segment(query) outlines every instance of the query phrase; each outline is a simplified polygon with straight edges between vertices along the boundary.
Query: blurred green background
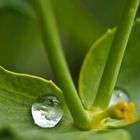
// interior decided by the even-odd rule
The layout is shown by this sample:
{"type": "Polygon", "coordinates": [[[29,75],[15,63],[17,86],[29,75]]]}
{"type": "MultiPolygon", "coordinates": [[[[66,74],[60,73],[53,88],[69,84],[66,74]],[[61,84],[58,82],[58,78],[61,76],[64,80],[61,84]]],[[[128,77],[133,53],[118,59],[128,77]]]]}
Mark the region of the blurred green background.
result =
{"type": "MultiPolygon", "coordinates": [[[[91,46],[108,28],[112,28],[117,25],[125,0],[89,0],[88,1],[82,0],[52,0],[52,3],[54,10],[60,35],[64,49],[65,54],[72,74],[75,82],[77,84],[78,77],[80,68],[85,55],[88,50],[91,46]]],[[[44,50],[43,44],[40,33],[35,13],[32,7],[32,0],[0,0],[0,65],[8,69],[13,71],[27,73],[36,75],[44,77],[48,79],[54,79],[50,69],[46,54],[44,50]]]]}
{"type": "MultiPolygon", "coordinates": [[[[112,28],[116,26],[120,18],[120,15],[124,5],[125,0],[86,0],[52,0],[52,3],[57,22],[58,27],[60,36],[63,46],[66,57],[74,80],[77,85],[78,80],[79,72],[82,62],[88,50],[91,46],[108,28],[112,28]]],[[[31,0],[0,0],[0,65],[12,71],[25,73],[37,75],[46,78],[55,80],[52,73],[43,44],[40,31],[35,13],[33,9],[31,0]]],[[[132,135],[134,139],[137,139],[138,132],[140,125],[138,124],[127,128],[132,135]]],[[[136,15],[139,16],[140,14],[140,9],[136,15]]]]}

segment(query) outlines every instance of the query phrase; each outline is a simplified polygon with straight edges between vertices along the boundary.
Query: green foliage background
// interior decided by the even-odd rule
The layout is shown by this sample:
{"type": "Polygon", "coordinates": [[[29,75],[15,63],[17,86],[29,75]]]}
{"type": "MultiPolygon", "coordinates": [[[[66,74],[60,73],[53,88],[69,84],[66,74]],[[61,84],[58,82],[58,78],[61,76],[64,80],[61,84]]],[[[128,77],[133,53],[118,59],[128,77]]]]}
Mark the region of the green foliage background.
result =
{"type": "MultiPolygon", "coordinates": [[[[54,10],[58,24],[59,32],[64,48],[67,60],[75,82],[77,84],[80,68],[85,55],[91,46],[108,28],[112,28],[116,26],[118,22],[125,0],[89,0],[87,1],[83,0],[52,0],[54,10]]],[[[12,71],[25,73],[32,74],[51,79],[55,80],[51,71],[46,54],[44,49],[42,40],[38,26],[36,16],[32,8],[32,0],[1,0],[0,3],[0,65],[12,71]]],[[[134,124],[133,126],[126,128],[132,136],[134,140],[139,139],[139,132],[140,124],[134,124]]],[[[5,133],[11,135],[13,135],[6,130],[1,134],[5,133]]],[[[139,16],[140,14],[140,9],[136,15],[139,16]]]]}
{"type": "MultiPolygon", "coordinates": [[[[106,1],[98,0],[81,1],[79,0],[58,0],[52,0],[56,17],[57,19],[59,31],[64,48],[65,53],[70,67],[74,77],[76,81],[77,80],[80,67],[83,59],[90,46],[94,43],[96,39],[102,35],[107,29],[116,26],[122,9],[124,1],[118,0],[119,1],[111,0],[104,0],[106,1]]],[[[35,16],[32,9],[32,5],[28,5],[32,2],[28,0],[11,0],[1,0],[0,5],[0,45],[1,43],[0,52],[0,64],[9,69],[19,72],[24,72],[39,75],[45,77],[47,72],[52,79],[52,75],[48,65],[48,61],[43,49],[43,46],[35,16]]]]}

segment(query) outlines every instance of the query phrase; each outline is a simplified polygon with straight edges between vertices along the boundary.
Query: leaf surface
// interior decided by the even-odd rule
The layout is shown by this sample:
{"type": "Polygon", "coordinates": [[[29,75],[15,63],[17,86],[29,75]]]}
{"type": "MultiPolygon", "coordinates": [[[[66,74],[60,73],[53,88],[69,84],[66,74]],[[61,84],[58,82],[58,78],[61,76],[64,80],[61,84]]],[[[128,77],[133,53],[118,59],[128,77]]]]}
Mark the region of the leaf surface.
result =
{"type": "Polygon", "coordinates": [[[85,58],[80,72],[79,81],[79,93],[82,101],[85,107],[85,108],[90,109],[92,106],[97,93],[98,89],[101,79],[104,69],[106,61],[108,56],[108,52],[109,52],[113,37],[114,33],[114,30],[108,30],[104,35],[95,42],[87,54],[85,58]]]}
{"type": "MultiPolygon", "coordinates": [[[[100,38],[91,48],[88,53],[85,59],[80,73],[79,84],[79,89],[81,100],[82,100],[85,107],[89,109],[92,108],[93,103],[96,96],[104,68],[106,62],[113,38],[115,31],[116,30],[112,30],[112,31],[105,33],[105,35],[100,38]]],[[[140,107],[139,102],[140,96],[139,91],[140,93],[140,85],[139,87],[140,79],[140,75],[139,71],[140,67],[140,58],[139,54],[140,50],[140,43],[139,39],[140,33],[140,23],[138,18],[134,25],[130,37],[121,67],[116,85],[116,87],[118,87],[123,90],[127,92],[129,99],[130,102],[134,102],[136,106],[136,115],[135,113],[136,119],[133,123],[134,123],[140,120],[140,107]]],[[[123,127],[129,125],[127,122],[118,120],[111,120],[107,123],[108,127],[114,128],[121,127],[123,127]]]]}
{"type": "Polygon", "coordinates": [[[116,134],[116,140],[119,136],[122,139],[129,139],[129,136],[125,130],[103,131],[101,131],[97,132],[93,130],[83,131],[78,129],[74,127],[72,119],[70,113],[65,109],[66,110],[63,117],[61,121],[56,127],[48,129],[43,129],[35,125],[32,118],[31,113],[31,107],[34,102],[41,96],[43,95],[52,94],[58,97],[61,102],[66,106],[63,100],[63,96],[61,90],[50,81],[48,81],[38,77],[29,75],[13,73],[6,70],[1,67],[0,68],[0,109],[1,107],[0,116],[0,138],[7,138],[7,137],[16,139],[29,140],[60,140],[58,139],[63,140],[67,139],[68,140],[75,139],[80,140],[85,139],[89,140],[93,139],[97,140],[100,139],[106,139],[106,140],[111,137],[115,140],[114,137],[116,134]]]}

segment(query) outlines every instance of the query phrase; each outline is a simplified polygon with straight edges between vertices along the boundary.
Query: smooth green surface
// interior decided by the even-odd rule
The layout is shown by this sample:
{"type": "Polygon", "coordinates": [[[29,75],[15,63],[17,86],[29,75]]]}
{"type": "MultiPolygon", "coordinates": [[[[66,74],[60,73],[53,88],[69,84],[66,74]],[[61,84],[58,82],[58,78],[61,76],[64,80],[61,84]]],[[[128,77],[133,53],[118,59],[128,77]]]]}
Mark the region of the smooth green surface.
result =
{"type": "Polygon", "coordinates": [[[131,34],[130,37],[127,47],[122,64],[118,78],[117,82],[117,86],[125,90],[128,94],[131,102],[134,102],[136,104],[137,114],[140,115],[140,101],[139,103],[140,95],[140,85],[139,87],[140,81],[140,71],[139,73],[140,67],[140,54],[139,56],[140,48],[140,43],[139,39],[140,33],[140,21],[138,18],[136,22],[137,23],[135,23],[131,34]]]}
{"type": "MultiPolygon", "coordinates": [[[[140,35],[140,26],[139,19],[137,19],[137,22],[136,22],[134,27],[133,28],[129,41],[124,57],[121,68],[118,79],[117,84],[120,88],[125,89],[129,95],[130,99],[131,102],[135,102],[136,106],[136,112],[137,116],[140,116],[140,52],[140,43],[139,39],[140,35]]],[[[133,124],[126,128],[133,138],[133,140],[138,140],[140,139],[140,135],[139,131],[140,127],[140,121],[139,123],[133,124]]]]}
{"type": "MultiPolygon", "coordinates": [[[[96,82],[99,82],[104,69],[104,65],[107,58],[106,59],[107,55],[104,55],[108,53],[112,40],[113,39],[114,31],[113,30],[112,31],[110,30],[110,33],[107,32],[93,46],[89,51],[85,59],[81,71],[79,80],[80,95],[83,100],[84,104],[86,104],[86,106],[84,106],[88,108],[88,106],[87,105],[91,106],[93,104],[93,100],[95,97],[96,96],[97,90],[99,88],[94,85],[96,82]],[[100,51],[102,50],[103,53],[106,53],[101,55],[102,57],[99,57],[101,53],[100,51]],[[97,59],[98,57],[101,58],[103,57],[103,59],[98,59],[98,62],[97,59]],[[92,85],[89,84],[92,83],[92,85]],[[96,92],[93,92],[93,91],[96,91],[96,92]],[[100,64],[99,66],[98,64],[100,64]],[[87,94],[88,92],[89,94],[87,94]]],[[[139,88],[139,83],[140,83],[139,79],[140,81],[139,70],[140,68],[139,49],[140,49],[140,44],[138,40],[139,40],[140,30],[139,27],[140,27],[139,18],[134,25],[127,47],[126,52],[125,51],[124,60],[123,60],[120,72],[116,86],[119,87],[127,91],[130,98],[130,99],[135,102],[137,106],[137,110],[139,110],[138,103],[140,97],[139,96],[140,94],[139,94],[140,88],[139,88]]],[[[98,86],[99,84],[97,85],[98,86]]]]}
{"type": "MultiPolygon", "coordinates": [[[[140,109],[139,105],[140,93],[139,95],[140,89],[140,85],[139,87],[140,79],[140,75],[139,71],[140,63],[139,55],[140,45],[139,39],[140,33],[140,23],[138,18],[133,27],[133,29],[129,39],[128,44],[124,57],[120,71],[116,86],[123,90],[125,90],[127,92],[130,99],[130,102],[134,102],[136,106],[136,118],[139,119],[140,117],[140,109]]],[[[98,50],[100,53],[100,51],[108,53],[109,50],[111,46],[111,42],[112,42],[115,31],[115,30],[110,31],[110,33],[107,32],[102,38],[101,36],[101,40],[98,40],[89,51],[89,52],[83,64],[80,77],[79,86],[81,88],[81,92],[80,94],[82,99],[86,99],[83,101],[88,105],[92,105],[92,100],[88,100],[91,98],[97,96],[92,92],[90,93],[92,94],[86,95],[86,90],[91,90],[90,91],[96,90],[94,88],[94,86],[89,86],[88,82],[89,83],[96,83],[93,81],[99,81],[100,79],[100,77],[94,77],[92,74],[94,74],[94,72],[99,76],[102,72],[104,69],[104,65],[107,58],[102,59],[102,61],[98,61],[100,62],[95,61],[97,57],[96,55],[93,55],[98,50]],[[103,44],[107,42],[108,42],[108,46],[105,47],[103,44]],[[85,83],[84,85],[86,78],[91,80],[88,80],[86,85],[85,83]],[[91,74],[91,75],[87,75],[85,74],[86,72],[91,74]],[[100,68],[100,71],[97,69],[98,68],[100,68]],[[87,96],[88,99],[84,98],[87,96]],[[89,71],[91,69],[94,71],[89,71]],[[98,66],[98,67],[96,66],[97,64],[98,66]],[[89,87],[90,89],[87,88],[89,87]],[[85,89],[85,92],[82,91],[84,91],[85,89]],[[109,45],[110,43],[110,47],[109,45]]],[[[116,121],[111,121],[108,123],[109,127],[115,128],[118,127],[127,126],[127,124],[123,121],[118,121],[114,120],[116,121]]],[[[95,87],[95,88],[99,88],[97,87],[95,87]]],[[[105,55],[100,55],[103,56],[105,55]]]]}
{"type": "MultiPolygon", "coordinates": [[[[57,22],[59,26],[59,30],[61,38],[63,44],[63,48],[69,65],[70,70],[76,85],[77,87],[79,72],[80,68],[85,55],[88,50],[93,42],[100,37],[105,30],[105,28],[98,23],[98,21],[94,15],[94,13],[91,13],[87,10],[89,10],[81,0],[56,0],[52,0],[52,2],[54,9],[54,13],[57,19],[57,22]]],[[[93,5],[94,2],[92,1],[91,5],[93,5]]]]}
{"type": "Polygon", "coordinates": [[[65,57],[63,53],[62,47],[59,36],[57,28],[55,19],[51,5],[51,1],[47,0],[39,0],[41,1],[35,0],[34,3],[35,8],[36,12],[39,22],[40,27],[42,31],[42,35],[45,46],[46,51],[48,55],[49,60],[54,74],[58,83],[64,94],[65,100],[66,101],[73,118],[75,123],[79,128],[84,129],[88,129],[90,126],[90,120],[88,114],[84,108],[79,98],[77,91],[70,73],[67,64],[65,57]]]}
{"type": "Polygon", "coordinates": [[[104,69],[108,54],[112,41],[115,29],[113,30],[109,30],[101,37],[95,42],[87,54],[85,58],[80,72],[79,81],[79,94],[82,101],[86,109],[88,109],[92,108],[98,89],[101,80],[102,74],[104,69]]]}
{"type": "Polygon", "coordinates": [[[29,16],[35,18],[36,18],[36,17],[31,5],[28,3],[31,3],[27,0],[1,0],[0,3],[0,8],[9,8],[14,9],[19,11],[27,16],[29,16]]]}
{"type": "MultiPolygon", "coordinates": [[[[56,16],[59,29],[59,31],[63,45],[63,48],[66,55],[67,59],[73,78],[76,84],[77,82],[80,66],[84,57],[84,56],[91,45],[103,32],[105,29],[101,27],[95,17],[91,15],[91,14],[85,6],[86,5],[81,5],[83,1],[67,0],[68,1],[62,0],[52,0],[55,16],[56,16]],[[79,51],[80,48],[80,53],[79,51]]],[[[24,14],[27,18],[25,21],[25,19],[21,17],[23,21],[22,23],[27,29],[27,36],[26,34],[22,32],[26,37],[29,36],[28,39],[31,37],[38,36],[38,38],[33,39],[29,39],[32,44],[28,46],[29,50],[27,48],[27,52],[25,49],[27,45],[22,49],[24,50],[22,53],[25,60],[26,58],[26,54],[28,53],[34,53],[34,49],[30,52],[30,47],[35,44],[39,48],[43,48],[42,41],[40,45],[39,43],[35,41],[38,41],[40,37],[40,33],[34,33],[38,27],[38,26],[34,27],[34,25],[25,25],[23,22],[29,21],[27,20],[31,20],[36,23],[36,19],[37,20],[35,12],[32,7],[32,2],[34,2],[34,0],[1,0],[0,3],[0,8],[10,9],[14,9],[16,12],[24,14]],[[29,31],[32,27],[35,30],[30,33],[29,32],[29,31]]],[[[40,76],[40,74],[32,72],[30,72],[30,67],[22,65],[22,67],[20,67],[21,71],[19,70],[17,71],[22,72],[22,69],[25,73],[29,73],[34,74],[40,76]]],[[[8,31],[9,34],[9,28],[14,30],[20,31],[18,30],[23,29],[25,31],[22,26],[20,29],[14,29],[14,26],[9,23],[13,20],[11,19],[6,23],[9,25],[6,31],[5,29],[1,27],[3,31],[4,29],[4,34],[8,31]]],[[[36,63],[35,67],[39,68],[41,64],[43,65],[43,71],[49,65],[42,63],[36,63]]],[[[16,60],[9,64],[16,67],[16,60]]],[[[9,54],[4,54],[4,58],[6,57],[7,59],[11,60],[8,55],[9,54]]],[[[2,61],[4,61],[3,57],[0,57],[3,59],[1,60],[4,64],[4,66],[5,66],[9,65],[5,62],[2,61]]],[[[33,57],[30,59],[36,59],[36,55],[34,54],[29,57],[33,57]]],[[[34,62],[37,62],[43,57],[37,57],[37,60],[34,62]]],[[[3,48],[7,48],[11,49],[13,47],[7,45],[6,47],[3,48]]],[[[23,43],[21,40],[20,42],[20,47],[23,43]]],[[[52,74],[51,72],[49,73],[47,68],[47,74],[52,74]]],[[[4,21],[6,19],[1,18],[1,21],[4,21]]],[[[19,59],[18,63],[22,59],[19,57],[19,59]]],[[[22,25],[18,22],[18,26],[22,25]]],[[[13,70],[17,70],[15,67],[14,69],[10,69],[13,70]]],[[[6,40],[7,38],[3,36],[6,40]]],[[[18,19],[14,20],[16,22],[17,20],[18,19]]],[[[13,14],[12,12],[9,14],[13,14]]],[[[47,60],[45,60],[46,62],[47,63],[47,60]]],[[[5,25],[4,26],[6,29],[5,25]]],[[[0,51],[1,53],[1,48],[0,51]]],[[[41,50],[36,50],[39,51],[41,50]]],[[[43,55],[45,54],[40,54],[43,55]]]]}
{"type": "Polygon", "coordinates": [[[33,20],[25,15],[9,8],[5,8],[1,9],[0,7],[0,65],[1,65],[12,71],[21,72],[22,74],[22,72],[39,76],[43,77],[47,77],[47,79],[51,79],[53,80],[51,71],[50,70],[45,52],[43,46],[42,40],[40,36],[40,30],[38,29],[37,22],[33,20]]]}
{"type": "MultiPolygon", "coordinates": [[[[79,88],[80,96],[86,108],[88,108],[92,107],[92,105],[96,96],[99,84],[104,68],[105,63],[107,58],[107,54],[110,48],[109,44],[111,45],[112,42],[111,37],[113,40],[113,31],[110,30],[110,33],[107,33],[97,41],[89,51],[84,61],[80,74],[79,84],[79,88]],[[100,51],[101,52],[103,52],[102,55],[99,56],[100,51]],[[97,54],[99,54],[97,55],[95,55],[95,53],[97,54]],[[97,59],[98,57],[98,61],[97,59]]],[[[121,87],[127,91],[131,91],[132,92],[130,93],[135,95],[136,93],[133,93],[132,90],[137,91],[137,96],[138,95],[139,87],[139,77],[134,75],[138,75],[139,74],[138,70],[139,71],[139,45],[139,21],[137,18],[137,21],[134,26],[128,44],[128,48],[125,53],[124,59],[122,63],[120,74],[118,79],[119,83],[119,84],[116,85],[119,87],[121,87]],[[127,80],[127,78],[134,78],[133,76],[135,76],[135,79],[137,81],[131,80],[127,80]],[[125,82],[125,86],[123,81],[127,82],[127,84],[125,82]],[[129,51],[130,49],[130,45],[131,47],[131,51],[129,51]],[[131,73],[131,75],[128,75],[128,73],[131,73]],[[129,67],[127,66],[129,63],[129,67]],[[130,53],[135,52],[132,54],[130,53]],[[137,73],[135,72],[136,70],[137,72],[137,73]],[[125,79],[125,80],[123,79],[124,77],[125,79]],[[133,59],[133,63],[132,61],[133,59]],[[134,74],[133,72],[134,70],[134,74]],[[130,85],[131,83],[131,87],[130,85]]],[[[133,99],[135,99],[137,104],[138,104],[138,98],[134,97],[133,96],[133,95],[130,95],[130,97],[132,96],[133,99]]],[[[101,98],[101,100],[105,100],[107,98],[105,97],[103,98],[101,98]]]]}
{"type": "MultiPolygon", "coordinates": [[[[95,40],[103,33],[106,29],[116,25],[119,16],[122,9],[123,5],[121,0],[115,1],[117,0],[109,0],[108,2],[104,1],[92,0],[85,1],[77,0],[52,0],[55,16],[56,16],[60,34],[65,54],[68,61],[73,78],[77,87],[77,82],[80,68],[82,61],[87,51],[95,40]]],[[[37,22],[33,18],[31,19],[27,16],[27,19],[22,18],[22,23],[27,29],[27,35],[22,32],[30,41],[30,42],[18,40],[20,43],[15,51],[17,55],[12,55],[17,58],[17,60],[9,59],[12,54],[9,50],[10,56],[8,52],[4,54],[2,48],[6,49],[11,50],[12,49],[11,44],[15,46],[14,42],[11,43],[8,41],[10,45],[8,45],[1,47],[0,52],[4,55],[1,55],[0,59],[2,62],[0,64],[12,70],[20,72],[28,73],[36,75],[45,77],[45,70],[47,70],[47,74],[51,75],[52,74],[48,69],[48,65],[45,57],[45,63],[43,58],[44,58],[44,54],[40,53],[40,50],[34,49],[34,46],[37,46],[38,48],[42,48],[42,42],[40,45],[37,41],[40,39],[40,34],[35,32],[38,28],[37,26],[25,24],[24,21],[32,20],[33,22],[37,22]],[[27,63],[21,66],[17,66],[17,63],[20,64],[25,60],[27,63]],[[22,49],[20,49],[22,44],[25,42],[27,42],[22,49]],[[30,33],[30,29],[34,30],[30,33]],[[33,38],[36,34],[37,38],[33,38]],[[19,48],[21,52],[17,52],[19,48]],[[37,58],[36,51],[39,56],[37,58]],[[41,63],[37,61],[44,61],[41,63]],[[9,63],[6,61],[8,58],[9,63]],[[35,61],[32,64],[31,61],[35,61]],[[12,62],[9,60],[13,60],[12,62]],[[27,60],[30,59],[30,61],[27,60]]],[[[29,15],[30,11],[33,11],[31,3],[31,0],[0,0],[0,8],[6,7],[6,9],[11,8],[16,9],[17,12],[21,12],[25,15],[28,15],[29,15]]],[[[4,30],[4,33],[1,32],[1,34],[9,33],[10,28],[11,29],[15,30],[14,35],[16,35],[16,31],[22,30],[25,31],[24,27],[18,27],[21,29],[14,28],[13,24],[11,24],[11,20],[17,22],[17,19],[12,19],[8,17],[9,21],[8,21],[2,26],[1,26],[0,30],[4,30]],[[5,27],[6,23],[10,26],[5,27]]],[[[8,18],[4,16],[1,18],[1,22],[5,21],[4,17],[8,18]]],[[[14,26],[21,26],[21,22],[14,26]]],[[[3,38],[8,39],[4,35],[3,38]]],[[[10,14],[14,14],[11,11],[10,14]]],[[[18,36],[19,39],[19,35],[18,36]]]]}
{"type": "Polygon", "coordinates": [[[116,139],[119,138],[123,140],[128,140],[129,136],[126,131],[122,130],[99,131],[97,132],[93,130],[86,131],[82,131],[74,127],[70,114],[66,111],[62,120],[55,128],[47,129],[42,129],[35,125],[31,116],[31,106],[40,96],[52,93],[52,94],[56,96],[63,102],[63,97],[61,92],[59,88],[55,86],[52,82],[41,78],[29,75],[13,73],[6,70],[1,67],[0,68],[0,109],[1,107],[0,116],[0,139],[4,138],[5,137],[13,137],[18,139],[29,140],[60,140],[65,140],[65,139],[69,140],[73,139],[80,140],[84,139],[89,140],[93,139],[98,140],[100,139],[107,140],[111,138],[114,140],[114,136],[117,136],[116,139]]]}
{"type": "Polygon", "coordinates": [[[95,106],[99,106],[103,109],[106,109],[109,103],[109,101],[112,95],[112,93],[116,83],[120,68],[123,58],[126,48],[128,41],[132,28],[137,11],[139,4],[140,1],[138,0],[129,0],[127,1],[126,1],[122,14],[119,24],[118,24],[116,32],[111,46],[107,60],[102,77],[96,98],[94,104],[95,106]],[[102,100],[103,99],[105,100],[102,100]]]}
{"type": "Polygon", "coordinates": [[[139,129],[140,131],[140,122],[135,124],[134,124],[126,128],[126,131],[127,129],[129,133],[133,139],[134,140],[139,140],[140,136],[139,129]]]}
{"type": "MultiPolygon", "coordinates": [[[[110,137],[106,132],[101,135],[101,133],[99,133],[97,134],[92,131],[82,131],[82,133],[78,130],[74,131],[71,126],[71,118],[65,119],[64,120],[70,121],[68,127],[63,127],[58,133],[57,131],[55,136],[52,136],[52,131],[54,135],[54,130],[48,130],[50,131],[46,133],[46,130],[41,129],[37,129],[37,127],[31,127],[34,129],[27,129],[27,127],[24,127],[23,129],[23,124],[22,124],[15,119],[13,118],[17,115],[18,117],[18,112],[16,115],[12,117],[14,123],[19,126],[18,133],[17,131],[17,127],[16,129],[12,129],[16,135],[24,137],[26,139],[30,137],[32,139],[40,139],[41,137],[45,139],[48,137],[51,139],[62,139],[64,136],[65,134],[65,139],[73,139],[77,138],[82,139],[94,139],[92,138],[102,139],[106,138],[107,139],[121,139],[118,134],[123,134],[121,135],[125,140],[126,133],[124,132],[116,131],[118,132],[114,131],[111,132],[113,136],[113,138],[110,137]],[[63,133],[66,132],[66,134],[63,133]],[[34,138],[31,137],[34,136],[34,138]],[[21,131],[20,129],[21,127],[21,131]],[[71,138],[70,136],[71,134],[71,138]]],[[[134,69],[133,68],[129,71],[128,69],[127,72],[126,76],[123,76],[122,76],[121,80],[126,82],[125,87],[129,88],[127,85],[128,84],[129,86],[129,82],[127,79],[129,76],[129,73],[131,73],[130,75],[132,75],[130,79],[128,80],[132,80],[131,85],[132,90],[137,91],[137,94],[132,97],[130,94],[130,96],[132,100],[135,99],[139,91],[138,84],[134,83],[135,80],[139,82],[139,73],[137,76],[138,69],[140,68],[136,65],[138,64],[139,66],[139,60],[136,61],[137,62],[134,69]],[[134,70],[134,74],[133,72],[134,70]]],[[[88,42],[88,37],[90,36],[91,41],[92,39],[92,34],[88,34],[88,32],[86,32],[87,34],[81,30],[81,32],[79,32],[80,29],[84,28],[85,24],[82,26],[81,23],[82,25],[81,20],[78,20],[75,12],[75,16],[77,19],[77,21],[81,21],[78,23],[76,22],[74,27],[74,24],[70,25],[71,26],[70,31],[72,27],[74,31],[72,32],[76,32],[73,36],[73,38],[75,34],[79,39],[78,35],[82,37],[80,38],[84,39],[80,41],[83,42],[80,44],[78,42],[77,46],[80,46],[80,47],[76,47],[81,49],[81,45],[84,42],[88,42]],[[76,30],[77,23],[79,27],[79,23],[81,26],[77,32],[75,30],[76,30]]],[[[130,56],[128,61],[133,62],[131,63],[135,64],[135,59],[137,59],[139,56],[139,44],[137,40],[139,40],[139,30],[136,28],[135,32],[137,33],[137,37],[133,40],[131,46],[136,43],[137,44],[137,48],[136,51],[133,52],[131,49],[130,54],[131,55],[131,50],[133,55],[133,56],[130,56]],[[133,58],[136,58],[133,60],[131,60],[136,53],[137,55],[133,58]]],[[[133,137],[137,138],[137,140],[140,138],[139,131],[140,126],[138,122],[136,125],[130,126],[130,132],[133,131],[133,137]]],[[[7,134],[10,136],[13,136],[13,134],[11,134],[7,128],[4,130],[3,131],[3,127],[0,132],[0,139],[2,139],[1,136],[7,134]]],[[[5,102],[5,98],[2,103],[2,106],[5,106],[9,104],[10,103],[12,104],[10,100],[6,96],[6,100],[5,102]]],[[[20,117],[24,119],[25,118],[23,117],[27,115],[23,112],[21,112],[25,115],[20,116],[20,117]]],[[[106,19],[106,20],[109,24],[109,19],[104,16],[102,17],[106,19]]],[[[109,5],[107,2],[107,4],[109,7],[105,11],[111,7],[113,10],[112,5],[110,6],[110,2],[109,5]]],[[[139,99],[137,99],[137,106],[139,109],[139,99]]],[[[113,12],[109,12],[109,16],[114,15],[113,12]]],[[[101,2],[99,1],[101,4],[99,7],[102,5],[105,7],[102,1],[101,2]]],[[[74,48],[74,53],[68,53],[71,54],[77,54],[74,48]]],[[[77,58],[76,60],[72,57],[70,58],[75,60],[71,60],[75,62],[76,62],[77,58]]],[[[125,71],[126,69],[125,67],[124,72],[122,72],[122,75],[124,74],[125,75],[125,71]]],[[[13,94],[10,94],[10,97],[14,98],[13,94]]],[[[22,104],[19,109],[22,110],[23,106],[22,104]]],[[[11,113],[8,117],[15,113],[12,109],[13,113],[11,113]]],[[[126,63],[129,65],[130,68],[132,64],[130,63],[126,63]]],[[[102,13],[105,13],[101,11],[102,8],[98,10],[102,13]]],[[[122,83],[118,85],[121,85],[123,88],[123,81],[122,83]]],[[[19,100],[17,101],[24,101],[19,99],[21,98],[16,98],[19,100]]],[[[26,124],[28,119],[26,119],[26,123],[24,120],[24,124],[26,124]]],[[[75,43],[77,41],[76,38],[73,42],[75,43]]],[[[8,111],[10,107],[8,105],[7,109],[8,111]]],[[[1,95],[0,97],[0,101],[2,101],[1,95]]],[[[11,121],[9,121],[8,125],[10,125],[11,121]]],[[[72,24],[68,21],[67,19],[68,24],[72,24]]],[[[66,14],[67,16],[67,13],[68,12],[64,11],[66,14]]],[[[20,63],[20,65],[22,68],[21,64],[23,64],[24,63],[20,63]]],[[[13,108],[15,108],[14,104],[12,107],[13,108]]],[[[68,18],[70,22],[70,18],[68,16],[68,18]]],[[[89,30],[92,32],[92,29],[91,31],[89,26],[89,30]]],[[[116,16],[112,16],[115,18],[116,18],[116,16]]],[[[2,111],[3,115],[7,116],[3,113],[2,111]]],[[[10,45],[11,49],[13,48],[10,45]]],[[[9,0],[5,0],[3,1],[7,1],[9,0]]],[[[71,9],[70,7],[70,11],[71,13],[71,9]]],[[[84,20],[82,17],[80,18],[84,20]]],[[[68,51],[69,52],[70,52],[69,48],[68,51]]],[[[8,58],[9,58],[8,54],[7,57],[8,58]]],[[[20,8],[17,9],[21,10],[20,8]]],[[[91,4],[90,4],[91,6],[93,5],[91,4]]],[[[64,26],[62,25],[61,25],[62,27],[64,26]]],[[[22,61],[25,62],[25,60],[22,61]]],[[[88,22],[87,25],[88,27],[88,22]]],[[[28,52],[30,55],[29,51],[28,52]]],[[[1,120],[0,123],[1,125],[1,120]]],[[[10,0],[12,1],[14,0],[10,0]]]]}

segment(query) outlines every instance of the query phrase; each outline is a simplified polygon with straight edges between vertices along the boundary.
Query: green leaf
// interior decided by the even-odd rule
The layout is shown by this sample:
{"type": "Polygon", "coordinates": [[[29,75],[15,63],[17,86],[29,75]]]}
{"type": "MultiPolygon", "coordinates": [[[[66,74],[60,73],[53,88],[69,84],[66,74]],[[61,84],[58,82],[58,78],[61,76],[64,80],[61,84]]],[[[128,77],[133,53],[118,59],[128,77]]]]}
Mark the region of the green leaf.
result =
{"type": "MultiPolygon", "coordinates": [[[[96,42],[93,46],[89,51],[84,61],[81,71],[80,75],[79,88],[81,100],[82,100],[86,108],[90,109],[92,106],[97,93],[101,78],[103,72],[107,57],[115,31],[116,30],[111,30],[113,31],[108,32],[96,42]]],[[[140,79],[140,72],[139,74],[140,64],[139,54],[140,48],[139,36],[140,34],[140,23],[138,18],[137,20],[133,27],[124,57],[121,67],[118,79],[116,85],[116,87],[118,87],[123,90],[127,92],[130,99],[130,102],[134,102],[136,106],[136,121],[135,119],[133,123],[134,123],[140,120],[140,107],[139,103],[140,93],[139,95],[140,89],[140,85],[139,87],[140,79]]],[[[123,127],[129,125],[131,125],[124,121],[110,119],[110,120],[107,121],[106,125],[111,128],[123,127]]]]}
{"type": "Polygon", "coordinates": [[[90,109],[92,106],[97,93],[100,82],[103,72],[104,68],[107,58],[109,50],[111,46],[112,41],[114,33],[114,30],[108,30],[104,35],[95,42],[87,54],[85,58],[80,72],[79,81],[79,93],[82,101],[85,107],[85,108],[90,109]]]}
{"type": "Polygon", "coordinates": [[[124,139],[125,140],[130,138],[128,134],[125,130],[119,130],[103,131],[97,132],[93,130],[82,131],[74,127],[72,119],[70,114],[66,110],[64,116],[62,120],[56,127],[49,129],[42,129],[35,125],[31,116],[31,106],[40,96],[52,93],[53,94],[58,97],[60,101],[64,102],[63,100],[63,96],[61,90],[50,81],[34,76],[10,72],[0,67],[0,109],[1,107],[0,116],[0,138],[9,138],[27,140],[36,140],[40,139],[43,140],[48,139],[52,140],[57,139],[63,140],[66,139],[68,140],[75,139],[79,140],[84,139],[91,140],[93,139],[98,140],[111,138],[114,140],[114,136],[116,136],[116,140],[119,138],[123,140],[124,139]]]}

